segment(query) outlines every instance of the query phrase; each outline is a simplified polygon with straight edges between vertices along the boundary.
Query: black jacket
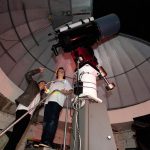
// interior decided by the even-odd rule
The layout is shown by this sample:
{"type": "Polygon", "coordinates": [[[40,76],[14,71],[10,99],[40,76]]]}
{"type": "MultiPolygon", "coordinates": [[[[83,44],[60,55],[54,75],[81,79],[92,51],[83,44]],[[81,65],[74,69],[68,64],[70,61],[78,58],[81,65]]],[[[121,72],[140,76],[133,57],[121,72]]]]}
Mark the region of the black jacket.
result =
{"type": "Polygon", "coordinates": [[[38,83],[31,77],[34,76],[36,74],[40,73],[40,69],[34,69],[36,70],[32,70],[26,73],[25,77],[28,83],[28,85],[26,89],[23,94],[18,97],[15,101],[18,105],[19,103],[27,107],[29,106],[29,105],[35,97],[40,91],[39,86],[38,88],[38,83]]]}

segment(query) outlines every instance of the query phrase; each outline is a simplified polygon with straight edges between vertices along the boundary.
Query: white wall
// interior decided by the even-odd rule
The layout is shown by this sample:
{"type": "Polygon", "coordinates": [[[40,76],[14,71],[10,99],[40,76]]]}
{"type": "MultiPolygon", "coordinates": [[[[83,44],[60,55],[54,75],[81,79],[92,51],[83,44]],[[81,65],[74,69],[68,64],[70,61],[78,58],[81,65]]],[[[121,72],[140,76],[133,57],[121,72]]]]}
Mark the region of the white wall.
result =
{"type": "Polygon", "coordinates": [[[141,116],[145,115],[150,114],[150,100],[145,102],[144,102],[140,104],[135,105],[130,107],[120,109],[108,111],[108,113],[111,124],[120,123],[133,121],[133,118],[140,116],[141,116]]]}
{"type": "Polygon", "coordinates": [[[0,92],[6,97],[13,102],[14,102],[14,101],[18,96],[22,94],[23,91],[10,80],[5,74],[1,68],[0,69],[0,92]]]}

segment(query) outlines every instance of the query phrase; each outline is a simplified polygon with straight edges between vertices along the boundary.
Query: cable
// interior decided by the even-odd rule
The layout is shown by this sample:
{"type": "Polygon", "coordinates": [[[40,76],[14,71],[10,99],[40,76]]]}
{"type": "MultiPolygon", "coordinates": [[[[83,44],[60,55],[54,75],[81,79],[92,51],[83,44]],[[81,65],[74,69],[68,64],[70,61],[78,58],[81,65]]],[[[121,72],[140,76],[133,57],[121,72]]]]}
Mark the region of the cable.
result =
{"type": "MultiPolygon", "coordinates": [[[[81,139],[79,125],[79,118],[78,120],[79,116],[79,110],[81,107],[80,108],[80,103],[77,102],[79,101],[75,101],[75,98],[74,98],[71,105],[72,105],[73,109],[75,110],[73,114],[73,117],[75,121],[74,130],[72,130],[74,139],[73,146],[73,150],[75,150],[76,146],[76,142],[77,144],[78,147],[76,148],[79,150],[81,150],[81,139]]],[[[77,92],[78,94],[79,86],[79,79],[80,81],[79,76],[79,64],[80,62],[78,57],[76,64],[77,62],[77,70],[75,75],[74,75],[76,78],[77,88],[77,92]]],[[[79,98],[79,94],[76,98],[78,99],[79,98]]],[[[73,79],[75,79],[74,77],[73,79]]]]}
{"type": "Polygon", "coordinates": [[[74,106],[75,111],[73,115],[74,120],[75,118],[75,123],[74,130],[72,130],[72,132],[74,139],[73,146],[73,150],[75,150],[76,146],[76,142],[78,147],[76,148],[79,150],[81,150],[81,144],[82,146],[81,142],[82,143],[80,132],[79,125],[79,113],[80,105],[78,102],[77,104],[79,104],[79,105],[76,105],[76,109],[74,106]]]}

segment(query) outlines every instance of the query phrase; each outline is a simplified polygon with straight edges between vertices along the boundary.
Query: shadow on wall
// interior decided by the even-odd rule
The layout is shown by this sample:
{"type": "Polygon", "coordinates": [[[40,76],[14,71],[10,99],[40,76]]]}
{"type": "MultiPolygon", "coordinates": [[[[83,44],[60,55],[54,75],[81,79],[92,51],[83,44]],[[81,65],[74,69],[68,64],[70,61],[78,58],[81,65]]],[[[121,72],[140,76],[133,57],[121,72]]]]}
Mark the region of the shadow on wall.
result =
{"type": "Polygon", "coordinates": [[[12,116],[15,112],[16,108],[16,104],[11,101],[7,98],[1,93],[0,94],[0,111],[10,114],[12,114],[12,116]]]}
{"type": "Polygon", "coordinates": [[[0,150],[4,150],[3,149],[7,143],[9,139],[11,132],[8,131],[7,133],[0,137],[0,150]]]}

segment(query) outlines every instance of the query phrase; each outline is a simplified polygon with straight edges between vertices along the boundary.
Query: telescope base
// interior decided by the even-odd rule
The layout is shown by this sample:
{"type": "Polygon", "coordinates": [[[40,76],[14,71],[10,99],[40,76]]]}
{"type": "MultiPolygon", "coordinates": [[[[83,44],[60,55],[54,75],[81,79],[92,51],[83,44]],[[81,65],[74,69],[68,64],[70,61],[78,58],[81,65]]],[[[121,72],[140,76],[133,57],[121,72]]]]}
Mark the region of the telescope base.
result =
{"type": "MultiPolygon", "coordinates": [[[[81,138],[81,150],[117,150],[113,134],[109,120],[106,107],[105,106],[103,103],[92,103],[88,101],[85,101],[85,106],[80,109],[79,112],[79,123],[78,121],[79,126],[79,130],[81,138]]],[[[77,140],[74,149],[74,135],[72,135],[71,140],[71,150],[79,150],[79,141],[77,140]]],[[[75,119],[73,119],[73,131],[75,131],[75,119]]]]}

